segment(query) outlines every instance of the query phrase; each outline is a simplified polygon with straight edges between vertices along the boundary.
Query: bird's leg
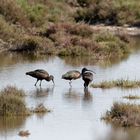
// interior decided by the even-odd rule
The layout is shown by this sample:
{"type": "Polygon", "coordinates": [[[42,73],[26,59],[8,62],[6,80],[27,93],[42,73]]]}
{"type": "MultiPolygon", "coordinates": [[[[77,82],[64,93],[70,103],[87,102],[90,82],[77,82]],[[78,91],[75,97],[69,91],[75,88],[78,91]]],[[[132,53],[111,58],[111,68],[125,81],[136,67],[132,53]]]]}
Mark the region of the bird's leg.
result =
{"type": "Polygon", "coordinates": [[[72,83],[71,79],[69,83],[70,87],[72,87],[71,83],[72,83]]]}
{"type": "Polygon", "coordinates": [[[37,80],[34,86],[36,86],[36,85],[39,80],[37,78],[37,80]]]}
{"type": "Polygon", "coordinates": [[[41,84],[42,80],[40,80],[40,86],[41,88],[41,84]]]}
{"type": "Polygon", "coordinates": [[[87,89],[88,85],[87,87],[86,83],[84,83],[84,88],[87,89]]]}

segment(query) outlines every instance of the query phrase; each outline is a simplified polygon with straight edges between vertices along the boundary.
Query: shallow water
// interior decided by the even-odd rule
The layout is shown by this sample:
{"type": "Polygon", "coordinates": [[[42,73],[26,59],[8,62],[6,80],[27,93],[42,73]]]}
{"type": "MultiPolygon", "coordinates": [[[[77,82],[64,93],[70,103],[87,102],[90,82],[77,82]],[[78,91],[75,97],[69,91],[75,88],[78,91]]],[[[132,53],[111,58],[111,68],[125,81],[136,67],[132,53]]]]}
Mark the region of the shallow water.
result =
{"type": "MultiPolygon", "coordinates": [[[[27,95],[26,100],[28,106],[33,107],[41,103],[42,103],[53,111],[49,114],[41,115],[34,115],[30,117],[11,120],[4,118],[0,118],[0,140],[18,140],[22,139],[35,140],[47,140],[45,139],[52,140],[100,140],[139,140],[140,138],[139,128],[131,128],[127,129],[115,127],[102,121],[101,118],[107,110],[109,110],[113,103],[114,102],[119,101],[123,102],[140,103],[140,100],[130,101],[121,97],[131,94],[135,95],[140,94],[140,89],[131,89],[127,90],[114,88],[112,89],[106,90],[89,88],[88,92],[83,90],[83,81],[80,79],[72,82],[72,88],[69,87],[68,81],[62,80],[61,77],[62,74],[69,70],[75,69],[81,71],[82,67],[86,67],[93,70],[97,73],[94,77],[94,82],[99,82],[103,80],[127,79],[134,80],[140,80],[140,49],[138,49],[129,56],[120,61],[111,60],[113,62],[100,63],[96,63],[86,58],[72,58],[76,60],[72,60],[71,58],[47,57],[43,56],[41,57],[33,57],[35,56],[1,54],[0,57],[0,89],[1,89],[8,85],[14,85],[25,90],[27,95]],[[39,68],[42,69],[46,69],[50,74],[54,75],[55,79],[55,86],[50,82],[42,81],[42,88],[34,86],[35,79],[25,75],[25,72],[39,68]],[[17,135],[20,130],[28,130],[32,134],[28,137],[22,138],[17,135]]],[[[140,46],[138,46],[139,42],[137,42],[137,48],[139,48],[140,46]]]]}

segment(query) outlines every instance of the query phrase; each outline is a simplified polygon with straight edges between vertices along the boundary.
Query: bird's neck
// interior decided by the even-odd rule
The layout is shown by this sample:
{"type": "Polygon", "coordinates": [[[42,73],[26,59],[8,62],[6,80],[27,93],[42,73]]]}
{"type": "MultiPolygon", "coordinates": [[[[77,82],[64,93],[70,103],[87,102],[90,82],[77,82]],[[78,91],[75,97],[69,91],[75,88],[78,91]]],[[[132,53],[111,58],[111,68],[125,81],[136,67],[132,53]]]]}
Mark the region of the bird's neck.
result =
{"type": "Polygon", "coordinates": [[[47,81],[51,81],[52,80],[51,77],[47,77],[45,78],[47,81]]]}

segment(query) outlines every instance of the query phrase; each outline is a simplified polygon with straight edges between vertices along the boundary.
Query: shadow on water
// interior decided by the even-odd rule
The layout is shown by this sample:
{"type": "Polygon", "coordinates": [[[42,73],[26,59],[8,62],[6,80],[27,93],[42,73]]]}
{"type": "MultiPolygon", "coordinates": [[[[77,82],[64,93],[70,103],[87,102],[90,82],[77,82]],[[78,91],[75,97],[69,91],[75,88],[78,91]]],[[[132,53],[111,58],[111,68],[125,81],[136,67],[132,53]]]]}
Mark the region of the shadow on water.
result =
{"type": "Polygon", "coordinates": [[[14,133],[14,131],[18,130],[22,127],[23,127],[26,121],[26,117],[0,117],[0,135],[4,135],[5,136],[7,134],[14,133]]]}

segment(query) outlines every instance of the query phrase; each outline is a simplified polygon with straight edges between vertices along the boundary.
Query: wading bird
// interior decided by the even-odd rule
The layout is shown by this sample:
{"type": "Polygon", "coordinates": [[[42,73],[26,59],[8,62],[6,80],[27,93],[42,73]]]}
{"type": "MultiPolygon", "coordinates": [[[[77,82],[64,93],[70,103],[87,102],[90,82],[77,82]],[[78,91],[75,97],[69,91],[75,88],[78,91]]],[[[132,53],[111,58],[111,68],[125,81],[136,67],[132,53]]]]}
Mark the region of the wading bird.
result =
{"type": "Polygon", "coordinates": [[[93,73],[96,73],[94,71],[90,70],[86,69],[88,68],[83,68],[81,73],[82,77],[82,78],[84,81],[84,87],[87,88],[88,88],[89,83],[91,83],[93,79],[93,73]]]}
{"type": "Polygon", "coordinates": [[[27,72],[26,71],[26,75],[32,76],[33,77],[37,79],[37,82],[36,80],[35,87],[37,83],[40,79],[40,87],[41,85],[42,80],[51,81],[51,79],[54,84],[54,77],[53,76],[48,74],[48,72],[42,69],[38,69],[33,71],[27,72]]]}
{"type": "Polygon", "coordinates": [[[72,80],[75,80],[80,78],[81,77],[81,73],[80,72],[76,70],[71,70],[73,71],[69,71],[63,75],[62,74],[62,79],[69,80],[70,82],[69,83],[71,87],[72,80]]]}

